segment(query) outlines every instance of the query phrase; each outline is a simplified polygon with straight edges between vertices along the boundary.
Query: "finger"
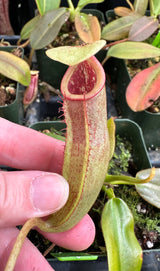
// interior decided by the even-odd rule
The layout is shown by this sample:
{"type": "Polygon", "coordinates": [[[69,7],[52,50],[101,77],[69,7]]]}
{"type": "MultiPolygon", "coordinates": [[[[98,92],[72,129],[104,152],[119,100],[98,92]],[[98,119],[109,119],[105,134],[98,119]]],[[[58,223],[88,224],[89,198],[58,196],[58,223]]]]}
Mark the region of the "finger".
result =
{"type": "Polygon", "coordinates": [[[0,117],[0,131],[1,129],[0,138],[0,165],[5,165],[19,169],[27,169],[48,171],[55,172],[61,174],[62,170],[64,151],[64,147],[65,143],[56,139],[50,137],[39,132],[23,126],[15,124],[4,119],[0,117]]]}
{"type": "MultiPolygon", "coordinates": [[[[27,271],[31,270],[38,271],[53,271],[53,270],[49,264],[35,246],[27,239],[26,239],[23,245],[20,253],[18,257],[14,271],[27,271]]],[[[19,232],[18,229],[14,228],[7,228],[5,229],[0,229],[0,238],[1,242],[0,243],[0,271],[3,271],[7,262],[9,256],[17,236],[19,232]]]]}
{"type": "Polygon", "coordinates": [[[0,171],[0,217],[1,215],[0,223],[0,227],[9,226],[19,225],[24,223],[28,219],[32,217],[41,217],[55,212],[64,206],[68,198],[69,191],[69,187],[67,181],[61,176],[57,174],[38,171],[22,171],[8,172],[0,171]]]}
{"type": "Polygon", "coordinates": [[[71,250],[78,251],[87,249],[93,242],[95,237],[95,226],[92,220],[89,215],[86,215],[78,224],[71,229],[65,232],[55,233],[47,233],[40,231],[38,231],[42,233],[44,237],[48,239],[57,245],[64,248],[71,250]]]}

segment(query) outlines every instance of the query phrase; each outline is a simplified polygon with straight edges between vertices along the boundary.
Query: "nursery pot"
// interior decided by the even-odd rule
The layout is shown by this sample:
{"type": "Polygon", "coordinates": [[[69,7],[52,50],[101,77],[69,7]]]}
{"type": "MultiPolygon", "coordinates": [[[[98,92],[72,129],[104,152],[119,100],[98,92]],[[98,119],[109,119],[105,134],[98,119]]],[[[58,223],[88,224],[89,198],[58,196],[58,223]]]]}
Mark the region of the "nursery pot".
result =
{"type": "MultiPolygon", "coordinates": [[[[8,105],[0,106],[0,117],[2,117],[16,123],[22,124],[23,122],[23,107],[22,103],[23,95],[23,86],[18,83],[16,85],[16,97],[14,101],[10,104],[8,105]]],[[[0,47],[0,50],[2,50],[10,52],[14,49],[18,47],[15,46],[2,46],[4,47],[0,47]]],[[[22,58],[23,56],[23,50],[21,47],[22,53],[22,58]]]]}
{"type": "MultiPolygon", "coordinates": [[[[70,260],[66,256],[66,260],[62,257],[63,259],[59,258],[57,259],[48,259],[49,264],[56,270],[63,271],[63,270],[68,271],[72,270],[81,271],[81,270],[86,271],[90,270],[95,271],[99,270],[100,271],[108,271],[107,259],[106,256],[97,256],[97,260],[92,259],[85,261],[85,257],[81,256],[79,257],[75,255],[75,257],[70,260]]],[[[151,250],[149,251],[144,251],[143,254],[143,263],[141,271],[159,271],[160,269],[160,251],[158,250],[151,250]]]]}
{"type": "MultiPolygon", "coordinates": [[[[50,264],[54,269],[61,270],[65,269],[65,271],[74,270],[101,270],[108,271],[107,258],[105,255],[100,255],[96,253],[92,254],[88,253],[83,252],[83,253],[76,252],[56,253],[51,253],[52,257],[48,257],[47,259],[50,264]]],[[[130,141],[132,145],[134,162],[136,166],[136,170],[138,171],[141,169],[150,168],[151,164],[149,158],[146,148],[141,129],[136,123],[128,119],[115,119],[116,129],[116,134],[125,139],[130,141]]],[[[160,250],[147,250],[149,251],[144,251],[142,271],[150,271],[148,270],[158,271],[160,267],[160,261],[159,263],[160,255],[160,250]]],[[[38,122],[30,126],[30,128],[40,131],[53,127],[54,129],[61,130],[65,129],[66,127],[65,123],[59,122],[38,122]]]]}

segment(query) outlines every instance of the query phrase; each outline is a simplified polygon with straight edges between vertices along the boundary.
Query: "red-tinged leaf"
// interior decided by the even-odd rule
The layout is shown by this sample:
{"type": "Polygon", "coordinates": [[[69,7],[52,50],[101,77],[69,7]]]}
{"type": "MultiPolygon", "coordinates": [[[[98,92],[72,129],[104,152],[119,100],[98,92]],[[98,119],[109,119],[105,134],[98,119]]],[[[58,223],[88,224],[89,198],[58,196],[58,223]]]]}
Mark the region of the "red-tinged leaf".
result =
{"type": "Polygon", "coordinates": [[[152,104],[154,100],[157,100],[160,95],[160,63],[159,63],[155,65],[142,71],[135,76],[130,83],[127,88],[126,95],[126,99],[129,106],[133,111],[141,111],[147,108],[152,104]]]}
{"type": "Polygon", "coordinates": [[[143,16],[145,13],[147,9],[148,5],[148,0],[135,0],[134,2],[134,6],[133,4],[135,12],[141,14],[143,16]]]}
{"type": "Polygon", "coordinates": [[[116,15],[121,16],[126,16],[134,14],[132,10],[128,8],[124,7],[118,7],[114,8],[114,11],[116,15]]]}
{"type": "Polygon", "coordinates": [[[23,103],[25,106],[26,107],[33,102],[37,95],[38,91],[38,83],[39,75],[39,71],[31,71],[31,80],[30,84],[26,89],[24,93],[23,102],[23,103]]]}
{"type": "Polygon", "coordinates": [[[95,41],[96,41],[100,40],[101,36],[101,28],[98,20],[97,17],[89,14],[90,15],[83,13],[77,13],[75,17],[75,26],[78,34],[81,39],[86,43],[92,43],[95,41]]]}
{"type": "Polygon", "coordinates": [[[131,16],[127,16],[119,18],[109,23],[103,28],[101,38],[107,40],[112,40],[110,41],[122,39],[127,37],[130,29],[133,23],[139,18],[140,18],[140,15],[135,14],[131,16]]]}
{"type": "Polygon", "coordinates": [[[134,22],[129,32],[128,40],[135,41],[143,41],[150,37],[158,28],[159,26],[158,20],[156,20],[152,17],[143,16],[134,22]]]}

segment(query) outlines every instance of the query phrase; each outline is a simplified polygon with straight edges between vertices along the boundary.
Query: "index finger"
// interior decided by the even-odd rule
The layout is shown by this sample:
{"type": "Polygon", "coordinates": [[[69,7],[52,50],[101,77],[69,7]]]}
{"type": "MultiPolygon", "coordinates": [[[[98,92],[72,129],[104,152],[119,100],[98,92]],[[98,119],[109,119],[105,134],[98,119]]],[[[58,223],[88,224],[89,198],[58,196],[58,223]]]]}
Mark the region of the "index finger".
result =
{"type": "Polygon", "coordinates": [[[61,174],[62,170],[64,155],[64,149],[65,143],[56,139],[50,137],[39,132],[23,126],[7,121],[6,119],[0,118],[0,165],[4,165],[15,168],[19,169],[34,170],[40,170],[53,172],[61,174]]]}

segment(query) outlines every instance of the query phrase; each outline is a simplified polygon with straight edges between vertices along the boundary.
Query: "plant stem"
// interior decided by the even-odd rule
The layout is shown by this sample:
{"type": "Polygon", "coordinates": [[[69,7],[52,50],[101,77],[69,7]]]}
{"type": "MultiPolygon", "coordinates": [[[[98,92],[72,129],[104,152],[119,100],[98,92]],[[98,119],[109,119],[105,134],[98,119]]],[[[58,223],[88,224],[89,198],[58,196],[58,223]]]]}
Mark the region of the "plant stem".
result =
{"type": "Polygon", "coordinates": [[[70,9],[74,10],[74,6],[71,0],[67,0],[68,4],[70,9]]]}
{"type": "Polygon", "coordinates": [[[134,8],[132,4],[129,0],[126,0],[126,1],[130,7],[133,12],[134,10],[134,8]]]}
{"type": "Polygon", "coordinates": [[[131,185],[142,184],[150,182],[153,177],[154,177],[155,173],[155,168],[152,168],[151,171],[150,175],[147,178],[143,179],[138,178],[124,175],[107,175],[104,182],[110,184],[114,185],[117,184],[124,184],[131,185]]]}
{"type": "Polygon", "coordinates": [[[33,219],[30,219],[25,223],[20,232],[13,247],[12,251],[9,257],[8,261],[4,270],[5,271],[9,271],[14,270],[14,268],[17,258],[19,254],[24,241],[29,231],[35,226],[37,226],[38,223],[37,223],[39,219],[35,218],[31,218],[33,219]]]}
{"type": "Polygon", "coordinates": [[[67,0],[69,6],[70,16],[70,21],[73,22],[74,22],[75,18],[75,9],[73,4],[71,0],[67,0]]]}
{"type": "Polygon", "coordinates": [[[108,198],[109,199],[111,199],[115,197],[115,196],[114,192],[112,188],[107,188],[104,184],[102,187],[102,191],[104,191],[108,198]]]}

